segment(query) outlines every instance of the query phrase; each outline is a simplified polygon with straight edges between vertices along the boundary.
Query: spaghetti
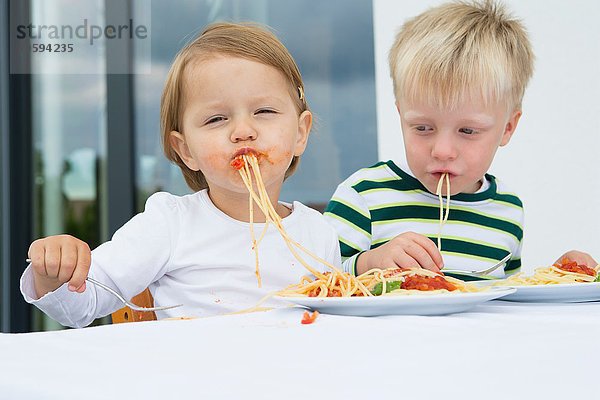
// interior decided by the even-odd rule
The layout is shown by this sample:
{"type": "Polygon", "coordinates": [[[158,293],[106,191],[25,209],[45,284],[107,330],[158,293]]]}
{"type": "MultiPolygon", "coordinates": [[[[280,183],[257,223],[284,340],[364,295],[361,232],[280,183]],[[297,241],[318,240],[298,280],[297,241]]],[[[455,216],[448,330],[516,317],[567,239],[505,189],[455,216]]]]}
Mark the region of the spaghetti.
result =
{"type": "Polygon", "coordinates": [[[593,282],[598,280],[600,269],[600,264],[593,269],[584,265],[578,265],[577,262],[569,260],[568,258],[564,258],[549,267],[537,268],[532,276],[525,276],[521,273],[516,274],[502,281],[496,283],[495,286],[513,286],[536,285],[566,284],[577,283],[593,282]]]}
{"type": "MultiPolygon", "coordinates": [[[[265,310],[259,306],[273,295],[288,297],[304,296],[313,297],[350,297],[384,295],[408,295],[421,293],[473,292],[487,290],[444,275],[423,269],[413,269],[391,268],[383,270],[373,269],[357,277],[345,272],[323,259],[315,255],[290,237],[283,227],[281,218],[276,211],[268,196],[260,171],[258,159],[259,154],[249,150],[235,157],[231,164],[239,173],[250,195],[249,201],[252,247],[255,252],[256,268],[256,275],[260,286],[261,281],[258,260],[258,246],[269,224],[273,224],[294,256],[314,277],[302,276],[300,283],[291,285],[284,289],[266,296],[255,306],[245,312],[265,310]],[[254,202],[265,215],[265,227],[258,241],[253,229],[254,202]],[[300,256],[301,252],[329,268],[330,272],[321,272],[313,268],[300,256]]],[[[438,186],[438,192],[441,193],[442,179],[445,178],[447,183],[447,204],[449,205],[450,190],[448,173],[443,175],[438,186]]],[[[445,216],[441,213],[441,225],[447,220],[450,206],[447,206],[445,216]]]]}
{"type": "Polygon", "coordinates": [[[270,200],[261,175],[257,156],[260,156],[256,152],[249,150],[243,154],[239,155],[231,162],[231,166],[238,171],[246,187],[250,194],[249,204],[250,212],[250,225],[252,241],[252,247],[255,252],[256,274],[260,287],[261,283],[258,254],[258,246],[264,235],[269,224],[274,225],[281,235],[286,245],[297,260],[314,276],[318,279],[328,281],[331,286],[340,279],[349,282],[347,288],[359,291],[362,295],[369,296],[371,295],[367,288],[365,288],[357,278],[350,274],[344,273],[335,266],[314,254],[290,237],[283,227],[281,218],[274,208],[270,200]],[[253,228],[253,211],[254,203],[256,203],[265,216],[265,225],[263,232],[258,240],[256,240],[253,228]],[[299,252],[303,253],[315,260],[331,269],[331,271],[326,274],[319,271],[310,266],[301,256],[299,252]],[[253,177],[255,186],[253,184],[253,177]]]}
{"type": "MultiPolygon", "coordinates": [[[[421,268],[415,269],[391,268],[385,270],[373,269],[357,277],[358,281],[368,290],[370,295],[381,296],[413,295],[427,293],[470,292],[479,292],[487,289],[477,287],[454,278],[441,275],[437,273],[421,268]]],[[[351,281],[345,279],[349,274],[342,276],[326,273],[324,278],[318,278],[312,279],[305,275],[299,284],[291,285],[275,294],[285,297],[296,297],[300,296],[315,297],[352,297],[363,296],[363,293],[353,286],[351,281]]]]}
{"type": "Polygon", "coordinates": [[[440,177],[439,181],[437,186],[436,193],[439,199],[440,209],[440,217],[438,234],[437,239],[437,243],[438,249],[441,253],[442,248],[441,245],[441,236],[443,227],[448,219],[449,214],[450,200],[450,181],[448,173],[443,173],[440,177]],[[442,188],[444,180],[446,180],[446,208],[444,213],[444,205],[443,201],[442,188]]]}

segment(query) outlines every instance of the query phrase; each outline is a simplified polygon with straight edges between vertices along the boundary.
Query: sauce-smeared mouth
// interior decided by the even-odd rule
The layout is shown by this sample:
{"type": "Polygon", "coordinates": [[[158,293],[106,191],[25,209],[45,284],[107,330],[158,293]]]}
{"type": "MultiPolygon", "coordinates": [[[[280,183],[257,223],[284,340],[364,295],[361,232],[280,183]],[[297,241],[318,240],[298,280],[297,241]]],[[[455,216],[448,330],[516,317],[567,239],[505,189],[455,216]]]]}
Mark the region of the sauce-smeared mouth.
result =
{"type": "Polygon", "coordinates": [[[253,155],[256,157],[258,157],[260,153],[253,148],[249,147],[244,147],[239,149],[234,153],[233,158],[237,158],[242,156],[245,155],[253,155]]]}
{"type": "Polygon", "coordinates": [[[244,168],[245,164],[244,156],[253,156],[258,159],[262,156],[264,156],[264,154],[252,148],[248,147],[245,147],[238,150],[234,153],[232,161],[230,163],[231,167],[237,170],[244,168]]]}

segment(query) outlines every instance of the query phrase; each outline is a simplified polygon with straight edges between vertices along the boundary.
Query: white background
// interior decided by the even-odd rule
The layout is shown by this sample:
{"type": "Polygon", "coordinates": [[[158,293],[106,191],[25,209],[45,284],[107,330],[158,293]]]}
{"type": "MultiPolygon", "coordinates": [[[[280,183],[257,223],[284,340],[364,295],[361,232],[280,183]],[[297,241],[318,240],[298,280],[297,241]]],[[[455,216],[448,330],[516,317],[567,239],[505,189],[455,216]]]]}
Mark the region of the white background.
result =
{"type": "MultiPolygon", "coordinates": [[[[527,89],[523,104],[523,114],[515,135],[507,146],[499,149],[490,171],[519,195],[525,206],[525,234],[523,254],[523,270],[528,271],[551,262],[565,251],[574,248],[589,252],[600,262],[600,164],[598,155],[600,147],[600,21],[600,2],[590,1],[530,0],[524,1],[511,0],[503,2],[514,15],[522,20],[528,30],[536,58],[534,75],[527,89]]],[[[445,1],[425,0],[374,0],[375,51],[379,158],[383,160],[391,159],[399,162],[404,159],[404,150],[387,61],[387,56],[397,30],[406,19],[445,1]]]]}

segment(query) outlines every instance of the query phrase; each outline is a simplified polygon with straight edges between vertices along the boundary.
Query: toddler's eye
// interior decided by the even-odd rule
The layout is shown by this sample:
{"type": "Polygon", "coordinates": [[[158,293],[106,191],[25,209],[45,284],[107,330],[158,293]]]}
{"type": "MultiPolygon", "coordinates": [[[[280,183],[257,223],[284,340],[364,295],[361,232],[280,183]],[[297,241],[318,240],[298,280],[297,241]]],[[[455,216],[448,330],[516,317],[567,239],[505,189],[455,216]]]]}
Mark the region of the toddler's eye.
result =
{"type": "Polygon", "coordinates": [[[469,128],[462,128],[458,130],[461,131],[459,132],[469,135],[476,133],[477,132],[473,129],[469,128]]]}
{"type": "Polygon", "coordinates": [[[226,118],[222,116],[214,116],[210,118],[206,121],[207,126],[209,124],[210,124],[218,122],[224,121],[226,118]]]}
{"type": "Polygon", "coordinates": [[[260,109],[256,111],[256,114],[275,114],[276,112],[275,110],[271,109],[260,109]]]}
{"type": "Polygon", "coordinates": [[[414,129],[420,132],[425,132],[430,130],[432,129],[428,126],[422,125],[417,125],[419,126],[415,126],[414,129]]]}

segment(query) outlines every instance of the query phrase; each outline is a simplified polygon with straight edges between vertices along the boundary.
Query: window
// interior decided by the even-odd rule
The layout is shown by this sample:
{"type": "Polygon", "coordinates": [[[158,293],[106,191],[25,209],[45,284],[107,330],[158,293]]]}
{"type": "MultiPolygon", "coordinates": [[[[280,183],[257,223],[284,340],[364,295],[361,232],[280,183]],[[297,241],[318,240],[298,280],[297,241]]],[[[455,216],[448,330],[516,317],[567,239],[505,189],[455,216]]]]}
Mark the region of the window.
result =
{"type": "MultiPolygon", "coordinates": [[[[33,162],[34,183],[33,194],[33,234],[35,238],[64,233],[70,234],[86,242],[93,248],[106,238],[99,232],[103,222],[99,211],[101,190],[100,186],[104,154],[106,106],[106,79],[103,73],[104,55],[100,46],[96,46],[93,53],[81,53],[79,62],[90,63],[101,70],[97,73],[81,74],[49,74],[43,72],[60,69],[61,58],[40,57],[32,59],[32,71],[40,71],[31,75],[32,84],[33,162]]],[[[55,23],[77,21],[83,15],[92,19],[89,23],[101,24],[103,19],[103,1],[79,2],[75,8],[68,0],[48,2],[38,0],[31,2],[31,20],[33,24],[55,23]]],[[[33,326],[34,330],[60,329],[59,324],[37,312],[33,326]]]]}

